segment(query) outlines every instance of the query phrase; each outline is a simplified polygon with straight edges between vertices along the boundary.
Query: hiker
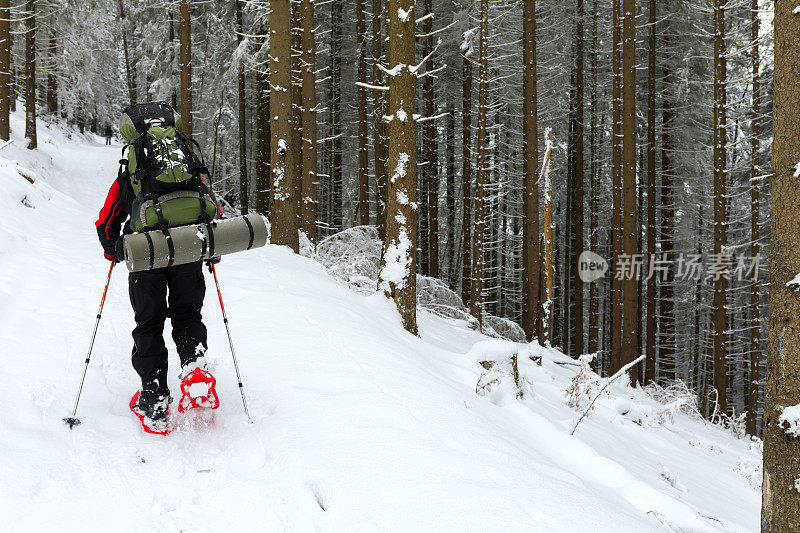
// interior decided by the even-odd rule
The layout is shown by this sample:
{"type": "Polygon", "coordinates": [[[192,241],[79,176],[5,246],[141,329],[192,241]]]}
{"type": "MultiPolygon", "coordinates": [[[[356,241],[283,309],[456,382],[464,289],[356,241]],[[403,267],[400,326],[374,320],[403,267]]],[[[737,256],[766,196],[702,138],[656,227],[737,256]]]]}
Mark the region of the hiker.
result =
{"type": "Polygon", "coordinates": [[[111,145],[111,141],[114,133],[112,127],[108,124],[105,130],[104,135],[106,139],[106,145],[111,145]]]}
{"type": "MultiPolygon", "coordinates": [[[[125,234],[159,229],[167,233],[169,228],[203,221],[210,222],[219,212],[211,193],[199,173],[206,169],[189,146],[190,141],[181,131],[180,118],[165,101],[129,106],[121,116],[119,130],[126,144],[119,174],[110,189],[96,224],[96,228],[106,259],[117,262],[123,260],[121,230],[125,234]]],[[[206,288],[200,260],[194,263],[129,273],[129,294],[136,324],[133,334],[132,364],[141,379],[141,389],[131,401],[131,409],[137,408],[146,432],[167,432],[167,410],[171,399],[167,379],[168,355],[163,336],[164,323],[168,316],[171,320],[173,336],[182,367],[181,380],[197,371],[209,376],[204,355],[207,348],[207,332],[200,316],[206,288]]]]}

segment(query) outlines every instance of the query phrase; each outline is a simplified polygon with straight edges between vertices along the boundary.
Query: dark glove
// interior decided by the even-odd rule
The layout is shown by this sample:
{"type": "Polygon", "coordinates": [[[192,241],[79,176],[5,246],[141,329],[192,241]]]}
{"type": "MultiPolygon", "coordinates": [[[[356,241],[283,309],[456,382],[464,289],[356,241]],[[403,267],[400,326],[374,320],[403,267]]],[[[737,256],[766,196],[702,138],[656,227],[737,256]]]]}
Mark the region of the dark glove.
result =
{"type": "Polygon", "coordinates": [[[221,260],[221,257],[218,256],[204,261],[207,266],[210,273],[211,272],[213,266],[219,264],[221,260]]]}

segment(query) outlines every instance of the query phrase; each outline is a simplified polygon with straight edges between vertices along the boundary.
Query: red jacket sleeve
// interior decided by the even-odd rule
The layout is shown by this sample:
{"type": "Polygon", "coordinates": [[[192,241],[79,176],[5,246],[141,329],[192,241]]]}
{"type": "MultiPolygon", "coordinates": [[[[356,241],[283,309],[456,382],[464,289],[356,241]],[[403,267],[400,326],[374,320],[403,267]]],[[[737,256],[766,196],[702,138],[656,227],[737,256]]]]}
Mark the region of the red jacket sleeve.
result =
{"type": "Polygon", "coordinates": [[[119,180],[115,180],[110,189],[96,223],[96,229],[102,246],[107,257],[114,257],[115,253],[115,243],[120,234],[121,227],[127,217],[127,215],[123,209],[120,198],[120,185],[119,180]]]}

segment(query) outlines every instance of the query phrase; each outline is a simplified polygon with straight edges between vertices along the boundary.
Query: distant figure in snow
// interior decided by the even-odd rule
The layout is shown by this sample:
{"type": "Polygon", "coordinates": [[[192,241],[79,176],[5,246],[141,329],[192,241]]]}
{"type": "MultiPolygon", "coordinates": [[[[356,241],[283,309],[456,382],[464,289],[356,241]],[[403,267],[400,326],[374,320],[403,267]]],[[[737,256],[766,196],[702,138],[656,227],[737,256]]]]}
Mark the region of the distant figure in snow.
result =
{"type": "Polygon", "coordinates": [[[111,141],[114,133],[112,127],[108,124],[105,130],[104,135],[106,139],[106,145],[111,145],[111,141]]]}
{"type": "MultiPolygon", "coordinates": [[[[146,159],[156,141],[173,161],[195,159],[186,138],[181,132],[181,119],[165,101],[129,106],[121,116],[119,130],[124,142],[128,143],[127,159],[123,159],[121,171],[111,187],[96,223],[96,229],[107,260],[118,262],[124,258],[120,233],[128,234],[203,222],[209,222],[217,216],[218,210],[207,187],[191,165],[173,165],[166,171],[158,162],[165,157],[163,152],[146,159]]],[[[180,379],[209,380],[209,396],[216,395],[204,356],[207,346],[207,331],[201,316],[206,287],[202,269],[202,260],[192,263],[129,273],[129,294],[136,324],[133,335],[132,365],[141,378],[142,388],[131,401],[131,408],[140,418],[147,432],[165,434],[170,430],[167,419],[171,399],[167,381],[168,352],[163,335],[165,320],[170,317],[172,325],[172,334],[181,363],[180,379]]],[[[107,127],[105,136],[110,137],[112,129],[107,127]]]]}

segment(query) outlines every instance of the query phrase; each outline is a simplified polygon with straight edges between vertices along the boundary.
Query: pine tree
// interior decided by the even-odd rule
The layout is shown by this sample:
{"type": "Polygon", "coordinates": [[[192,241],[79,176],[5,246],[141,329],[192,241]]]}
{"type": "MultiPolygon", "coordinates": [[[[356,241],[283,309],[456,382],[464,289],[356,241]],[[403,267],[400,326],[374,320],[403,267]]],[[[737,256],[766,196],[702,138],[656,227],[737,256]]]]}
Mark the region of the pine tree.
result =
{"type": "Polygon", "coordinates": [[[10,121],[11,99],[11,78],[10,74],[11,66],[11,53],[12,35],[10,29],[10,0],[0,0],[0,115],[0,140],[6,141],[10,139],[10,121]]]}
{"type": "Polygon", "coordinates": [[[273,217],[273,243],[290,246],[296,253],[299,249],[298,230],[298,213],[299,205],[293,153],[299,148],[293,142],[294,115],[293,110],[291,39],[291,9],[289,0],[273,0],[271,4],[270,31],[270,54],[273,58],[270,62],[271,169],[273,193],[273,203],[271,210],[273,217]]]}
{"type": "MultiPolygon", "coordinates": [[[[379,239],[385,241],[387,195],[386,170],[386,126],[383,118],[385,103],[384,91],[375,91],[373,99],[373,149],[376,189],[376,223],[379,239]]],[[[372,81],[375,86],[383,86],[383,77],[380,65],[383,54],[383,43],[381,27],[382,0],[373,0],[372,37],[372,81]]]]}
{"type": "Polygon", "coordinates": [[[36,4],[35,0],[26,0],[25,26],[26,30],[25,35],[25,69],[26,73],[25,80],[25,101],[26,121],[25,136],[28,141],[28,149],[37,149],[36,110],[36,15],[36,4]]]}
{"type": "MultiPolygon", "coordinates": [[[[190,0],[180,0],[180,80],[181,84],[180,99],[181,116],[183,131],[187,137],[191,137],[193,133],[192,76],[191,24],[190,0]]],[[[132,104],[135,104],[135,84],[132,96],[132,104]]]]}
{"type": "Polygon", "coordinates": [[[417,239],[416,186],[417,180],[416,143],[416,75],[413,71],[415,56],[415,0],[388,0],[388,68],[386,72],[389,86],[388,99],[389,132],[387,169],[389,173],[386,238],[378,287],[395,302],[405,329],[414,335],[418,334],[416,315],[417,298],[416,291],[416,245],[417,239]]]}
{"type": "Polygon", "coordinates": [[[366,23],[365,0],[356,0],[356,48],[358,56],[357,63],[357,92],[358,108],[357,112],[358,130],[358,170],[359,188],[358,203],[359,223],[366,226],[370,224],[369,187],[368,121],[367,114],[367,94],[365,85],[367,81],[366,46],[366,23]]]}
{"type": "MultiPolygon", "coordinates": [[[[759,187],[760,183],[760,121],[761,105],[759,36],[760,28],[760,17],[758,0],[752,0],[751,13],[751,38],[750,43],[752,58],[752,85],[751,152],[751,182],[750,186],[751,196],[751,227],[750,231],[751,245],[751,257],[758,257],[760,253],[759,239],[760,207],[759,187]]],[[[750,343],[749,366],[747,385],[748,407],[746,425],[747,434],[756,435],[760,350],[759,282],[755,281],[751,287],[749,316],[750,320],[750,343]]]]}
{"type": "MultiPolygon", "coordinates": [[[[655,258],[656,249],[656,133],[656,0],[650,0],[649,5],[648,82],[647,115],[647,251],[648,262],[655,258]]],[[[656,353],[656,276],[648,276],[647,282],[646,335],[646,358],[644,384],[648,384],[655,381],[656,353]]]]}
{"type": "Polygon", "coordinates": [[[478,90],[478,116],[476,150],[476,175],[474,200],[475,204],[474,211],[475,228],[473,238],[471,291],[470,312],[478,321],[479,326],[482,331],[485,311],[484,276],[485,258],[484,242],[486,230],[485,191],[487,168],[487,147],[488,65],[488,21],[489,15],[488,0],[480,0],[480,26],[478,90]]]}
{"type": "Polygon", "coordinates": [[[539,222],[538,157],[538,106],[537,83],[536,38],[536,0],[526,0],[523,5],[523,159],[524,168],[523,203],[523,262],[522,325],[529,341],[538,335],[542,339],[542,333],[536,331],[537,317],[539,309],[540,277],[539,222]]]}
{"type": "MultiPolygon", "coordinates": [[[[238,113],[239,135],[239,173],[240,203],[241,213],[246,215],[249,211],[249,190],[248,175],[247,152],[247,133],[245,67],[243,59],[239,65],[237,74],[238,88],[238,113]]],[[[244,37],[243,16],[243,0],[235,0],[237,43],[241,48],[244,37]]]]}
{"type": "MultiPolygon", "coordinates": [[[[622,0],[623,19],[622,28],[622,154],[622,230],[623,252],[630,259],[637,254],[637,245],[636,152],[636,101],[636,84],[635,71],[636,65],[635,42],[635,0],[622,0]]],[[[626,274],[623,281],[622,334],[622,364],[624,365],[636,359],[639,345],[638,340],[638,325],[640,317],[638,306],[638,282],[635,276],[626,274]]],[[[630,374],[632,383],[636,381],[636,369],[631,367],[630,374]]]]}
{"type": "MultiPolygon", "coordinates": [[[[727,243],[726,216],[727,209],[726,194],[727,143],[726,120],[726,86],[727,80],[725,50],[725,0],[715,0],[714,9],[714,26],[715,30],[714,49],[714,123],[713,146],[714,204],[714,255],[721,261],[727,243]]],[[[714,386],[716,390],[719,412],[724,414],[728,411],[727,390],[728,383],[727,374],[727,356],[726,335],[727,323],[726,302],[727,280],[725,276],[719,275],[714,278],[713,322],[714,386]]]]}
{"type": "Polygon", "coordinates": [[[580,266],[579,261],[579,256],[583,249],[584,217],[584,4],[583,0],[577,0],[577,4],[575,74],[576,78],[575,89],[575,103],[574,118],[575,122],[574,143],[574,187],[572,198],[573,202],[571,207],[572,223],[572,287],[573,291],[572,314],[573,324],[572,328],[571,353],[578,357],[584,350],[584,287],[579,275],[580,266]]]}
{"type": "Polygon", "coordinates": [[[774,85],[773,162],[771,223],[769,348],[767,356],[766,399],[764,410],[764,446],[761,531],[765,533],[789,532],[800,529],[800,493],[797,489],[797,480],[800,476],[797,460],[800,455],[800,438],[784,431],[779,418],[786,408],[800,404],[800,341],[797,333],[800,329],[800,293],[788,283],[800,272],[800,256],[796,253],[800,246],[800,205],[797,201],[797,181],[795,167],[800,159],[800,122],[795,108],[800,95],[797,81],[800,76],[800,56],[796,51],[797,37],[800,33],[800,17],[793,13],[797,5],[795,0],[775,0],[774,85]]]}
{"type": "Polygon", "coordinates": [[[314,0],[301,0],[302,18],[301,22],[302,32],[301,40],[302,46],[301,60],[302,76],[302,169],[301,223],[302,229],[312,242],[316,242],[317,192],[317,130],[316,117],[315,38],[314,0]]]}
{"type": "Polygon", "coordinates": [[[462,243],[461,247],[462,253],[461,261],[462,267],[462,287],[461,294],[464,305],[469,306],[471,301],[472,251],[472,152],[472,55],[471,39],[472,29],[470,28],[465,34],[465,41],[462,45],[462,67],[461,71],[462,85],[462,125],[461,130],[462,152],[462,243]]]}

